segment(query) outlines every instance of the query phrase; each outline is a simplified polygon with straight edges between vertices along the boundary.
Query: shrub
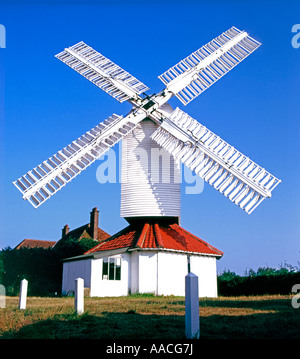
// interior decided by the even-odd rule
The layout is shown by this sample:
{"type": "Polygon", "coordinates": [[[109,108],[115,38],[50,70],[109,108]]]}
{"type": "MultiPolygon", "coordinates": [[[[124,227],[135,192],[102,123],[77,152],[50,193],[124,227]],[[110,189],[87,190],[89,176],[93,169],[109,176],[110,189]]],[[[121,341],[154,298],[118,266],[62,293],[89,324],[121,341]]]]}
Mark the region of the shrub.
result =
{"type": "Polygon", "coordinates": [[[258,268],[257,272],[250,269],[245,276],[241,276],[229,271],[225,271],[218,276],[218,289],[219,295],[226,296],[256,295],[271,294],[290,294],[293,285],[300,282],[300,272],[298,268],[285,266],[278,269],[264,267],[258,268]]]}

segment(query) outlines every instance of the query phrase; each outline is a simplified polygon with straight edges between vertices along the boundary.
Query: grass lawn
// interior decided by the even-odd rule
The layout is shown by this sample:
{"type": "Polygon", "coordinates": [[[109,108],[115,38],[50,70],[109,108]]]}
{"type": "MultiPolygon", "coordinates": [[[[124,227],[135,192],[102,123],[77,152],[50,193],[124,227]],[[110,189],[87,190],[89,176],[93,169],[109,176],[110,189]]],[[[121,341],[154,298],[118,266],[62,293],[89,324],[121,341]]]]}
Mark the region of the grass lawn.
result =
{"type": "MultiPolygon", "coordinates": [[[[72,339],[76,338],[97,339],[175,339],[184,340],[185,318],[184,297],[159,297],[143,295],[133,295],[128,297],[114,298],[85,298],[85,313],[79,316],[74,313],[74,298],[67,297],[59,298],[51,298],[29,297],[27,301],[27,309],[20,311],[18,307],[18,297],[6,297],[6,308],[0,309],[0,338],[11,339],[72,339]]],[[[300,309],[293,308],[291,304],[291,296],[278,296],[233,297],[205,298],[200,299],[200,339],[270,338],[300,338],[300,309]]]]}

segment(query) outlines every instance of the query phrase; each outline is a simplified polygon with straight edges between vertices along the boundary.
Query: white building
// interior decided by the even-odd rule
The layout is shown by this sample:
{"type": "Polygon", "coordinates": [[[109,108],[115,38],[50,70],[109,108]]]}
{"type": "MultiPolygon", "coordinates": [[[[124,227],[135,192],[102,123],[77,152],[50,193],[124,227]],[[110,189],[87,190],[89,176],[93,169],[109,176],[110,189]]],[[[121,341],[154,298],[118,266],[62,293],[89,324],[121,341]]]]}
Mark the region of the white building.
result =
{"type": "Polygon", "coordinates": [[[74,290],[74,280],[79,277],[84,279],[84,286],[90,288],[90,296],[102,297],[107,296],[125,296],[131,293],[153,293],[157,295],[172,295],[185,296],[185,276],[188,272],[188,262],[191,271],[199,277],[199,297],[217,297],[217,277],[216,260],[222,257],[223,253],[185,230],[176,223],[167,223],[168,221],[147,220],[149,221],[135,222],[112,237],[99,244],[81,256],[65,259],[63,267],[62,295],[74,290]]]}

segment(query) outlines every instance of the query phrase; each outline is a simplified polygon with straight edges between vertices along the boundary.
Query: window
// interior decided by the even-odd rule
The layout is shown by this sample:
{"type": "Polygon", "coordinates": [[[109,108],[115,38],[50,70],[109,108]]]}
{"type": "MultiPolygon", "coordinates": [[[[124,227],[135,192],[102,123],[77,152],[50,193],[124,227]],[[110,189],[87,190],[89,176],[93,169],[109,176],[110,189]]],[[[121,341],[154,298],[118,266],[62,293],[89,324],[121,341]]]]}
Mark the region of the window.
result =
{"type": "Polygon", "coordinates": [[[102,278],[102,279],[115,280],[121,280],[121,257],[109,257],[107,258],[103,258],[102,278]]]}
{"type": "Polygon", "coordinates": [[[103,264],[102,275],[102,279],[108,279],[108,258],[103,258],[103,264]]]}

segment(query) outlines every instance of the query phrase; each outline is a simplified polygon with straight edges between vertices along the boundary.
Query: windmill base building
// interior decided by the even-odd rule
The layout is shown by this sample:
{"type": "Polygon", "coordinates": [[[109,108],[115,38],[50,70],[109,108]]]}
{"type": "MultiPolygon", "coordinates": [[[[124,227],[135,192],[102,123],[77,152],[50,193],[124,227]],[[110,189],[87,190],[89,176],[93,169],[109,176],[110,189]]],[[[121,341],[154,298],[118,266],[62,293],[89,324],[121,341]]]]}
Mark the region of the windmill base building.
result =
{"type": "Polygon", "coordinates": [[[149,217],[135,220],[122,230],[110,238],[99,244],[81,256],[66,259],[63,264],[62,294],[66,295],[74,290],[75,279],[79,277],[84,279],[84,286],[89,289],[89,295],[94,297],[117,296],[123,296],[136,293],[152,293],[156,295],[170,295],[185,296],[185,277],[189,270],[199,277],[199,297],[217,297],[217,260],[223,256],[222,252],[184,229],[172,218],[161,218],[149,217]]]}

